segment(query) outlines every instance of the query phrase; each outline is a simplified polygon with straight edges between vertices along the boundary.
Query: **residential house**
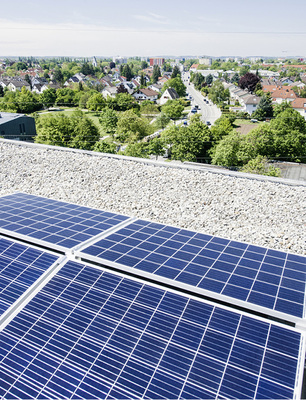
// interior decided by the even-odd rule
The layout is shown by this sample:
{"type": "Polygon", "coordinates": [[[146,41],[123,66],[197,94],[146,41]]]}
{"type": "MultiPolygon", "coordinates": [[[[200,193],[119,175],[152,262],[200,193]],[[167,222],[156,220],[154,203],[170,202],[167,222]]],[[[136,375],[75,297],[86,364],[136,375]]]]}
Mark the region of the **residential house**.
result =
{"type": "Polygon", "coordinates": [[[44,85],[40,84],[37,83],[33,85],[32,88],[32,92],[34,92],[38,94],[42,93],[42,90],[43,86],[44,85]]]}
{"type": "Polygon", "coordinates": [[[291,85],[294,83],[294,80],[293,80],[288,77],[282,77],[284,78],[280,78],[279,80],[281,84],[282,85],[286,84],[291,85]]]}
{"type": "Polygon", "coordinates": [[[134,98],[139,101],[148,100],[153,101],[155,102],[158,98],[158,93],[155,91],[151,89],[147,88],[142,88],[144,89],[138,89],[133,95],[134,98]]]}
{"type": "Polygon", "coordinates": [[[82,73],[77,73],[67,80],[64,84],[65,87],[69,86],[74,83],[78,83],[83,82],[86,80],[86,76],[82,73]]]}
{"type": "Polygon", "coordinates": [[[109,87],[113,86],[112,79],[109,75],[104,76],[103,79],[102,77],[100,81],[104,86],[109,87]]]}
{"type": "Polygon", "coordinates": [[[192,64],[189,70],[191,72],[197,72],[197,67],[198,69],[199,64],[192,64]]]}
{"type": "Polygon", "coordinates": [[[299,112],[304,118],[306,121],[306,98],[295,98],[291,103],[292,108],[299,112]]]}
{"type": "Polygon", "coordinates": [[[175,89],[170,87],[169,89],[168,87],[162,95],[159,101],[160,105],[166,104],[165,103],[169,100],[174,100],[179,98],[179,96],[175,89]]]}
{"type": "Polygon", "coordinates": [[[157,92],[158,93],[160,93],[162,89],[162,85],[159,83],[154,84],[150,85],[147,87],[157,92]]]}
{"type": "Polygon", "coordinates": [[[42,77],[32,77],[31,82],[32,87],[37,84],[43,85],[48,84],[48,80],[46,78],[42,77]]]}
{"type": "Polygon", "coordinates": [[[294,91],[288,86],[279,86],[269,85],[267,86],[263,86],[262,89],[264,93],[270,92],[269,93],[271,94],[273,103],[277,103],[279,104],[285,101],[292,101],[297,97],[294,91]]]}
{"type": "Polygon", "coordinates": [[[260,101],[260,97],[257,97],[259,96],[249,94],[249,95],[241,99],[242,104],[243,106],[243,110],[249,114],[250,115],[252,115],[253,112],[257,110],[260,101]]]}
{"type": "Polygon", "coordinates": [[[158,78],[158,83],[162,85],[167,82],[170,78],[169,75],[164,74],[163,76],[158,78]]]}
{"type": "Polygon", "coordinates": [[[29,83],[27,81],[19,80],[11,80],[7,87],[9,90],[14,92],[19,91],[24,87],[28,90],[31,91],[31,87],[29,83]]]}
{"type": "Polygon", "coordinates": [[[105,87],[102,91],[102,96],[103,94],[104,98],[107,98],[109,96],[115,98],[117,93],[117,87],[111,86],[107,86],[109,87],[105,87]]]}
{"type": "Polygon", "coordinates": [[[33,138],[36,134],[35,119],[31,117],[21,114],[1,112],[0,115],[0,137],[7,139],[26,141],[33,141],[33,138]]]}

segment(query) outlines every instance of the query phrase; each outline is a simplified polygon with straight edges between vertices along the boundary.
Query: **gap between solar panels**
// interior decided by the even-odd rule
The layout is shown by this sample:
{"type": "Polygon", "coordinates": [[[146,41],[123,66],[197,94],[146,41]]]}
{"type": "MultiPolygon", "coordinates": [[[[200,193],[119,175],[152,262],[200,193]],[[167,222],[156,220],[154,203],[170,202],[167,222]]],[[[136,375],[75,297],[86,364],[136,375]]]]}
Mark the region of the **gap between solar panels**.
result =
{"type": "Polygon", "coordinates": [[[69,203],[21,193],[0,197],[0,233],[55,251],[61,252],[69,257],[124,273],[129,276],[138,277],[148,282],[154,282],[164,287],[187,293],[257,315],[289,325],[305,328],[305,281],[306,257],[296,255],[236,241],[195,232],[184,229],[104,211],[69,203]]]}

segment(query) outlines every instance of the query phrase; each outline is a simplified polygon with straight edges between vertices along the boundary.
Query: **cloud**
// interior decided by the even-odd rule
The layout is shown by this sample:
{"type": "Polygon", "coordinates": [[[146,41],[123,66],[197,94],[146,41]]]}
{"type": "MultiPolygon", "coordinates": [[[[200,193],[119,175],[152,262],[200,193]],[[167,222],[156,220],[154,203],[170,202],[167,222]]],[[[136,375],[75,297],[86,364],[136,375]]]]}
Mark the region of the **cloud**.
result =
{"type": "Polygon", "coordinates": [[[149,13],[145,15],[133,15],[134,18],[145,22],[149,22],[155,24],[160,24],[164,25],[169,23],[170,22],[166,17],[153,13],[149,13]]]}

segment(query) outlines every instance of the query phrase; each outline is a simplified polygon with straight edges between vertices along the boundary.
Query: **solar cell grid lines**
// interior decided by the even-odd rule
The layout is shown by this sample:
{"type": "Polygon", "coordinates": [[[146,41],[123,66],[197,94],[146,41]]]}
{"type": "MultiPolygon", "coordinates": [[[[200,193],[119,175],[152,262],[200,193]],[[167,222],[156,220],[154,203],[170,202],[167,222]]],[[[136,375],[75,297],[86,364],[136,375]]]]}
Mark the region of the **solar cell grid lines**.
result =
{"type": "Polygon", "coordinates": [[[6,311],[7,311],[12,304],[19,299],[22,295],[48,268],[52,266],[58,258],[57,256],[47,252],[9,240],[0,236],[0,317],[6,311]]]}
{"type": "Polygon", "coordinates": [[[267,398],[271,392],[271,398],[293,398],[297,392],[296,382],[299,359],[303,350],[301,344],[301,334],[291,329],[202,301],[116,274],[69,260],[61,269],[10,323],[0,335],[2,353],[0,395],[4,398],[97,398],[114,399],[123,398],[166,399],[171,398],[194,399],[267,398]]]}
{"type": "Polygon", "coordinates": [[[0,231],[13,234],[21,238],[29,238],[35,242],[40,243],[47,242],[52,248],[64,250],[72,248],[113,227],[128,219],[128,217],[121,215],[68,203],[22,193],[17,193],[11,195],[0,197],[0,231]]]}
{"type": "Polygon", "coordinates": [[[240,304],[246,304],[274,311],[278,315],[284,315],[294,320],[305,316],[305,281],[306,257],[195,232],[143,220],[136,220],[102,239],[82,249],[76,254],[83,259],[97,260],[101,263],[135,271],[141,276],[152,277],[182,288],[196,289],[197,293],[207,294],[211,293],[220,295],[224,299],[234,299],[240,304]]]}

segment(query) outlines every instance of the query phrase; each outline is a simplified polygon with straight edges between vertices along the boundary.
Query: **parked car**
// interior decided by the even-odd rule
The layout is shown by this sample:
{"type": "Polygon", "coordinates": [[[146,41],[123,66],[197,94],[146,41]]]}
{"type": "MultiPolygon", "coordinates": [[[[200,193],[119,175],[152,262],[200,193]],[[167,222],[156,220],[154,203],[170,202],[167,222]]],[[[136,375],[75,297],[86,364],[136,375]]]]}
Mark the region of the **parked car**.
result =
{"type": "Polygon", "coordinates": [[[210,126],[211,125],[210,121],[206,121],[206,125],[210,126]]]}
{"type": "Polygon", "coordinates": [[[193,114],[197,113],[197,109],[195,108],[194,107],[191,111],[191,113],[195,113],[193,114]]]}

